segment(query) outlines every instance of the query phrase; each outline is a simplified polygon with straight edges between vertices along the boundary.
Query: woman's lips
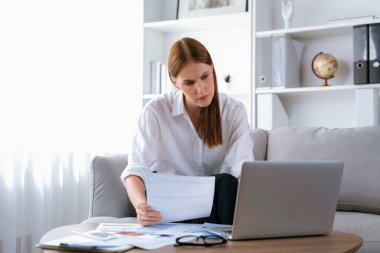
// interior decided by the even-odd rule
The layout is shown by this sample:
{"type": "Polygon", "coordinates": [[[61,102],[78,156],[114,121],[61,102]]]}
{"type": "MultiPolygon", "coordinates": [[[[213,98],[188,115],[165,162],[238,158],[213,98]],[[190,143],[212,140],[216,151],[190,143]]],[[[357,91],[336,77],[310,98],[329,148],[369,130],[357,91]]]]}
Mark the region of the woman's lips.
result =
{"type": "Polygon", "coordinates": [[[200,97],[199,100],[203,100],[207,99],[208,95],[207,95],[200,97]]]}

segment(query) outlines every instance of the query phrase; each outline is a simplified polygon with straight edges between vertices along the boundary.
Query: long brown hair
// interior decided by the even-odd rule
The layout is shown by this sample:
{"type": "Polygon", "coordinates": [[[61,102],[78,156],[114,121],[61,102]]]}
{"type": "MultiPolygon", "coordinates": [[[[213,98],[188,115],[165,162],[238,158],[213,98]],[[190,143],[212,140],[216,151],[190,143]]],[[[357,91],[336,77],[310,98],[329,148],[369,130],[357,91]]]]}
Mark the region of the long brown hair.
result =
{"type": "MultiPolygon", "coordinates": [[[[214,64],[208,51],[204,45],[195,39],[185,37],[175,42],[170,49],[168,60],[168,70],[170,78],[176,78],[179,73],[186,64],[190,61],[212,65],[214,64]]],[[[220,107],[219,106],[218,87],[215,69],[213,66],[214,86],[214,96],[209,106],[201,108],[200,117],[200,128],[199,126],[198,134],[205,144],[207,144],[210,148],[223,144],[220,107]]]]}

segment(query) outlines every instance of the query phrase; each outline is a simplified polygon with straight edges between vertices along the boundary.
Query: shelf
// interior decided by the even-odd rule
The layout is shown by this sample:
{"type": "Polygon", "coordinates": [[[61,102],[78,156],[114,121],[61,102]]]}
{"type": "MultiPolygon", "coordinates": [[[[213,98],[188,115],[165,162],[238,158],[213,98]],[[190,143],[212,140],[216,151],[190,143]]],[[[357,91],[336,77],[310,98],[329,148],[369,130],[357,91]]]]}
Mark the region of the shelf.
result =
{"type": "Polygon", "coordinates": [[[363,85],[341,85],[337,86],[319,87],[312,87],[290,88],[286,88],[280,89],[282,88],[274,89],[260,89],[256,90],[256,94],[298,94],[302,93],[323,92],[338,91],[347,90],[364,89],[375,88],[380,89],[380,84],[367,84],[363,85]]]}
{"type": "Polygon", "coordinates": [[[163,33],[170,33],[185,32],[205,30],[214,29],[223,29],[235,27],[248,26],[250,25],[250,15],[247,11],[243,13],[238,13],[221,15],[213,16],[192,18],[186,19],[172,20],[156,22],[145,23],[143,28],[154,30],[163,33]]]}
{"type": "Polygon", "coordinates": [[[162,94],[143,94],[143,99],[152,99],[157,97],[161,95],[162,94]]]}
{"type": "Polygon", "coordinates": [[[256,32],[256,37],[267,37],[275,35],[287,34],[291,35],[296,39],[313,39],[327,37],[333,37],[347,35],[352,33],[352,28],[357,25],[370,24],[380,23],[379,19],[363,22],[353,22],[328,24],[315,26],[304,27],[285,29],[256,32]]]}

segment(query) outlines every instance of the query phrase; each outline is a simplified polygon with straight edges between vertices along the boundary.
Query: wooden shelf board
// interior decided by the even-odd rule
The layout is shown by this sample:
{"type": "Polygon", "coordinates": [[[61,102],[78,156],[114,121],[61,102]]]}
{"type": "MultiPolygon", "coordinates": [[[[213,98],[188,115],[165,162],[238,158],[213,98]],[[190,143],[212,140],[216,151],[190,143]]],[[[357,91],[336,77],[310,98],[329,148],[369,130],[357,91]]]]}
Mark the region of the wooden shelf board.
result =
{"type": "Polygon", "coordinates": [[[204,17],[200,17],[184,19],[163,21],[146,23],[144,24],[144,28],[149,29],[155,30],[164,33],[171,33],[184,32],[205,30],[214,29],[222,29],[234,27],[239,26],[245,26],[249,27],[250,23],[250,12],[245,12],[243,13],[238,13],[221,15],[204,17]]]}
{"type": "Polygon", "coordinates": [[[380,19],[364,22],[355,22],[339,23],[320,25],[314,26],[293,28],[287,29],[275,30],[256,32],[256,37],[267,37],[275,35],[287,34],[291,35],[296,39],[312,39],[324,37],[337,36],[347,35],[352,33],[352,28],[357,25],[370,24],[380,23],[380,19]]]}
{"type": "Polygon", "coordinates": [[[375,88],[380,89],[380,84],[366,84],[364,85],[341,85],[324,87],[320,86],[316,87],[308,87],[292,88],[264,89],[258,89],[256,90],[256,94],[297,94],[301,93],[322,92],[338,91],[347,90],[353,90],[358,89],[375,88]]]}

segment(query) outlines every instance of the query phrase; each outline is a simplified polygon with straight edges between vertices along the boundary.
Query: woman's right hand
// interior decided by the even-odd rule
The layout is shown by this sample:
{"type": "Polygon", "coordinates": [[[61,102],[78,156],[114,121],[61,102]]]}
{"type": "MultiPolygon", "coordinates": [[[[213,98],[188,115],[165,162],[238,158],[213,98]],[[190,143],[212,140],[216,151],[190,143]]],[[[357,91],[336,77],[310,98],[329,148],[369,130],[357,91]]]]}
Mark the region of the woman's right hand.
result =
{"type": "Polygon", "coordinates": [[[144,226],[148,226],[156,224],[160,222],[162,218],[160,212],[155,210],[150,206],[146,203],[139,203],[136,209],[137,217],[137,219],[140,225],[144,226]]]}

